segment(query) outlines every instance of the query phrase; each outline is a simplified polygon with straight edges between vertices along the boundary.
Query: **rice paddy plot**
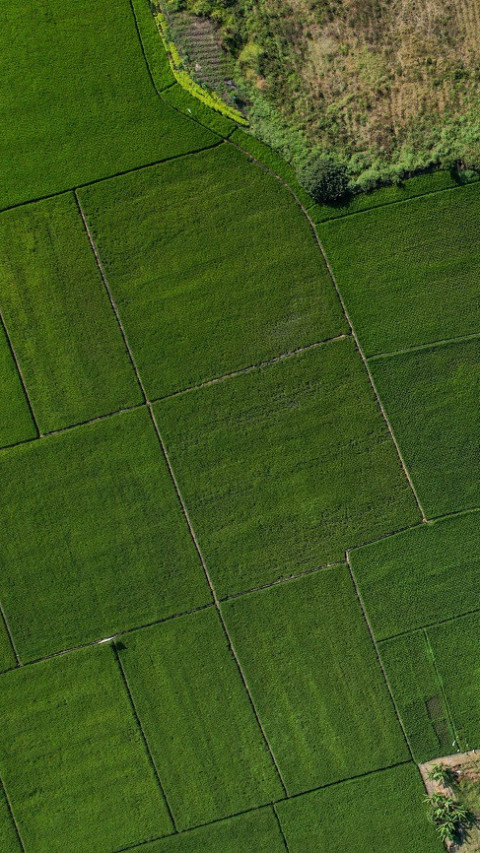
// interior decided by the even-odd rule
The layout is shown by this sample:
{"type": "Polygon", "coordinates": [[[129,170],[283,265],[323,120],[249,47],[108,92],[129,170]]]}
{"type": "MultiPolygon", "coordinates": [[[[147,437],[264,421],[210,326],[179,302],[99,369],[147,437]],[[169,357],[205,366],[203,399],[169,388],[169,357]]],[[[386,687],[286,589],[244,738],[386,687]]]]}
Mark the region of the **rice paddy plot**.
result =
{"type": "Polygon", "coordinates": [[[359,215],[320,226],[320,235],[361,344],[367,355],[389,352],[459,336],[480,332],[480,303],[478,299],[478,288],[480,280],[480,250],[478,239],[480,224],[480,183],[466,186],[365,212],[359,215]]]}
{"type": "Polygon", "coordinates": [[[44,433],[90,419],[142,401],[142,396],[79,214],[73,193],[46,200],[0,214],[0,305],[25,381],[40,429],[44,433]]]}
{"type": "Polygon", "coordinates": [[[381,639],[446,619],[480,607],[479,577],[480,573],[480,513],[469,512],[464,514],[435,521],[394,535],[351,552],[350,561],[376,638],[381,639]]]}
{"type": "Polygon", "coordinates": [[[412,764],[407,764],[343,783],[278,804],[276,808],[287,840],[290,853],[317,853],[328,850],[328,853],[372,853],[442,853],[444,848],[427,816],[424,804],[425,791],[417,768],[412,764]]]}
{"type": "Polygon", "coordinates": [[[478,403],[480,392],[480,338],[404,353],[397,356],[371,359],[370,366],[376,384],[427,517],[432,517],[478,506],[480,502],[480,481],[477,475],[480,458],[478,437],[480,433],[480,410],[478,403]]]}
{"type": "Polygon", "coordinates": [[[14,666],[16,662],[16,658],[9,638],[3,617],[0,614],[0,672],[8,669],[14,666]]]}
{"type": "Polygon", "coordinates": [[[26,850],[41,853],[105,853],[172,832],[172,827],[128,699],[112,649],[104,646],[87,649],[2,674],[0,702],[1,724],[0,739],[0,773],[7,789],[26,850]]]}
{"type": "Polygon", "coordinates": [[[129,0],[95,0],[48,0],[44,2],[4,0],[0,9],[0,45],[3,62],[0,95],[2,106],[2,133],[0,141],[0,208],[48,195],[106,176],[212,145],[218,139],[206,129],[173,110],[159,98],[149,77],[129,0]]]}
{"type": "Polygon", "coordinates": [[[419,514],[352,339],[346,338],[308,351],[246,374],[163,401],[154,406],[164,440],[218,595],[222,597],[344,558],[345,548],[419,520],[419,514]]]}
{"type": "Polygon", "coordinates": [[[226,143],[219,148],[184,159],[143,170],[82,189],[79,194],[149,398],[154,399],[347,331],[346,322],[311,230],[288,192],[270,175],[226,143]]]}
{"type": "Polygon", "coordinates": [[[37,431],[33,421],[28,403],[3,325],[0,322],[0,448],[37,437],[37,431]]]}
{"type": "Polygon", "coordinates": [[[23,853],[8,806],[6,797],[3,789],[0,783],[0,850],[4,853],[23,853]]]}
{"type": "Polygon", "coordinates": [[[0,458],[3,498],[0,507],[0,540],[1,562],[0,595],[22,662],[97,639],[201,605],[212,600],[146,408],[110,418],[4,452],[0,458]]]}
{"type": "Polygon", "coordinates": [[[285,853],[285,846],[273,812],[269,807],[199,828],[193,831],[185,832],[133,849],[131,853],[241,853],[285,853]]]}
{"type": "Polygon", "coordinates": [[[282,796],[283,790],[246,693],[215,608],[168,621],[164,624],[136,632],[124,638],[120,656],[141,722],[150,745],[178,829],[186,829],[264,804],[282,796]]]}
{"type": "Polygon", "coordinates": [[[408,759],[408,751],[384,681],[347,567],[335,567],[224,602],[221,608],[260,718],[290,795],[335,782],[408,759]]]}

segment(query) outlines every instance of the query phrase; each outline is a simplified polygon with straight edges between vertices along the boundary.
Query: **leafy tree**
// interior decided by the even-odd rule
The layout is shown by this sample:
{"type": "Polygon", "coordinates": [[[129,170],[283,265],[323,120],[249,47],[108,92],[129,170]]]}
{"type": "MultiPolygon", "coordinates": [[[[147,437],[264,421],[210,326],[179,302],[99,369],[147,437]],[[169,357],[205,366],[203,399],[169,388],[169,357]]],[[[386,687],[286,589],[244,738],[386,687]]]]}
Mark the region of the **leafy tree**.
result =
{"type": "Polygon", "coordinates": [[[349,177],[347,168],[345,164],[331,156],[319,156],[310,160],[299,169],[298,176],[301,183],[314,200],[319,203],[340,201],[348,195],[349,183],[349,177]]]}

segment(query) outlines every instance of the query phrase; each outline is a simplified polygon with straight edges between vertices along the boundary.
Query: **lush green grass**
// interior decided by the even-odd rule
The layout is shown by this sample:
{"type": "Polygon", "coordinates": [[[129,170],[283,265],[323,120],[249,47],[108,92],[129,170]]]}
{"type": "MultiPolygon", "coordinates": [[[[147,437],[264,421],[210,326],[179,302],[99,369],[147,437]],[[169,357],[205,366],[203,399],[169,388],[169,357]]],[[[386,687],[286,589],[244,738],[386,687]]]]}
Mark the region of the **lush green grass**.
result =
{"type": "Polygon", "coordinates": [[[228,137],[237,126],[232,120],[207,106],[187,92],[180,84],[176,83],[163,93],[163,99],[173,107],[191,116],[222,137],[228,137]]]}
{"type": "Polygon", "coordinates": [[[261,809],[256,811],[158,841],[134,849],[131,853],[285,853],[285,846],[273,812],[269,809],[261,809]]]}
{"type": "Polygon", "coordinates": [[[367,355],[393,351],[457,336],[480,332],[480,307],[477,284],[480,276],[480,248],[478,242],[480,223],[480,184],[473,185],[374,210],[320,226],[320,235],[361,344],[367,355]]]}
{"type": "Polygon", "coordinates": [[[222,605],[222,610],[261,720],[290,794],[296,793],[390,765],[408,758],[408,753],[347,568],[335,567],[231,600],[222,605]]]}
{"type": "Polygon", "coordinates": [[[250,588],[290,574],[343,559],[345,548],[418,520],[419,515],[352,340],[347,337],[250,373],[163,401],[155,406],[161,430],[218,594],[222,596],[250,588]]]}
{"type": "Polygon", "coordinates": [[[381,656],[386,668],[387,676],[409,740],[415,759],[420,762],[442,755],[450,754],[454,749],[452,743],[455,737],[453,730],[448,708],[445,702],[438,674],[432,664],[432,654],[428,636],[425,631],[418,631],[383,641],[379,645],[381,656]]]}
{"type": "Polygon", "coordinates": [[[0,769],[26,848],[37,853],[110,853],[118,848],[170,832],[171,824],[128,699],[114,655],[110,647],[97,647],[3,674],[0,700],[2,735],[0,742],[0,769]]]}
{"type": "Polygon", "coordinates": [[[3,447],[36,437],[37,433],[10,348],[3,326],[0,323],[0,437],[0,446],[3,447]]]}
{"type": "Polygon", "coordinates": [[[480,606],[478,579],[480,572],[480,515],[474,512],[441,520],[400,533],[351,552],[350,561],[376,638],[381,639],[430,624],[446,618],[459,615],[480,606]]]}
{"type": "Polygon", "coordinates": [[[129,0],[46,0],[42,4],[31,0],[19,5],[17,0],[4,0],[0,9],[0,27],[3,62],[0,93],[3,112],[0,145],[0,208],[72,187],[85,182],[210,145],[216,140],[211,133],[173,110],[158,97],[150,79],[141,49],[129,0]]]}
{"type": "Polygon", "coordinates": [[[111,418],[4,452],[0,458],[3,498],[0,507],[0,546],[2,557],[0,596],[23,661],[155,620],[209,601],[208,589],[147,411],[143,409],[111,418]]]}
{"type": "Polygon", "coordinates": [[[3,790],[0,786],[0,850],[4,853],[21,853],[21,848],[8,807],[5,795],[3,790]]]}
{"type": "Polygon", "coordinates": [[[346,325],[333,287],[311,231],[288,192],[272,177],[226,143],[220,148],[182,160],[144,170],[83,189],[79,194],[91,227],[130,342],[150,399],[158,397],[346,331],[346,325]]]}
{"type": "Polygon", "coordinates": [[[348,853],[368,851],[372,853],[442,853],[444,848],[435,832],[433,825],[428,821],[426,808],[423,802],[425,793],[418,769],[412,764],[389,769],[360,779],[347,782],[279,804],[277,810],[288,844],[290,853],[348,853]]]}
{"type": "Polygon", "coordinates": [[[159,93],[176,82],[162,43],[156,23],[148,0],[132,0],[132,6],[146,60],[156,88],[159,93]]]}
{"type": "Polygon", "coordinates": [[[392,357],[371,360],[370,367],[380,395],[427,516],[431,517],[478,506],[480,502],[480,481],[477,475],[479,460],[480,409],[478,403],[480,387],[480,339],[475,339],[406,353],[392,357]]]}
{"type": "Polygon", "coordinates": [[[189,828],[263,804],[282,796],[282,788],[251,707],[216,611],[210,609],[137,632],[124,639],[125,649],[120,652],[130,687],[178,828],[189,828]]]}
{"type": "Polygon", "coordinates": [[[0,216],[0,304],[41,431],[45,433],[141,402],[143,398],[130,362],[73,195],[69,194],[6,212],[0,216]]]}
{"type": "Polygon", "coordinates": [[[0,672],[10,668],[15,665],[15,657],[7,632],[3,618],[0,616],[0,672]]]}

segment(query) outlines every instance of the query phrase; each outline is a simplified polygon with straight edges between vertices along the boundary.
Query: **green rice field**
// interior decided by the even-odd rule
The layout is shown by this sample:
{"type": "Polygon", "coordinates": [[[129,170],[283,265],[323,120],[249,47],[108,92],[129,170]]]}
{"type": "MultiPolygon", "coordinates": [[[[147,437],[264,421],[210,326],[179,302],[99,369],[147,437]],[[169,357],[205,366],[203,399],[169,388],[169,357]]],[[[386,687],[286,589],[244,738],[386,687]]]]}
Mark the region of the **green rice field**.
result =
{"type": "Polygon", "coordinates": [[[0,141],[0,852],[15,853],[440,853],[444,848],[429,818],[418,762],[480,746],[480,479],[480,241],[480,185],[456,186],[448,172],[423,175],[333,208],[313,204],[289,164],[233,121],[206,106],[175,82],[148,0],[42,0],[34,4],[5,0],[0,9],[2,134],[0,141]]]}

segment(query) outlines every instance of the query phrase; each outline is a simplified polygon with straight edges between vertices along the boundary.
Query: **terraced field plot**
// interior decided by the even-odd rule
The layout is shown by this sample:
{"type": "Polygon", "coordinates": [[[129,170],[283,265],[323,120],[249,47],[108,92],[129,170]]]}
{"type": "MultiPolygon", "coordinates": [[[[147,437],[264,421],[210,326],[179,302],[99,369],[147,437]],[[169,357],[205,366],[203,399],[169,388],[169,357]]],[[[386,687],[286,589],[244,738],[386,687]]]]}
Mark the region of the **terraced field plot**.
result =
{"type": "Polygon", "coordinates": [[[207,130],[176,112],[158,98],[147,71],[129,0],[92,2],[84,0],[45,0],[41,3],[30,0],[19,7],[17,0],[4,0],[0,10],[3,61],[0,89],[3,117],[3,130],[0,142],[1,181],[0,188],[0,208],[70,188],[86,182],[214,144],[217,138],[207,130]]]}
{"type": "Polygon", "coordinates": [[[116,416],[8,451],[0,457],[4,498],[0,505],[2,572],[0,581],[1,599],[23,662],[171,615],[211,601],[199,559],[192,544],[149,416],[145,409],[116,416]]]}
{"type": "Polygon", "coordinates": [[[312,232],[288,192],[276,180],[229,145],[218,149],[118,178],[80,190],[79,197],[98,247],[104,268],[150,400],[160,397],[345,332],[348,328],[312,232]]]}

